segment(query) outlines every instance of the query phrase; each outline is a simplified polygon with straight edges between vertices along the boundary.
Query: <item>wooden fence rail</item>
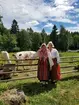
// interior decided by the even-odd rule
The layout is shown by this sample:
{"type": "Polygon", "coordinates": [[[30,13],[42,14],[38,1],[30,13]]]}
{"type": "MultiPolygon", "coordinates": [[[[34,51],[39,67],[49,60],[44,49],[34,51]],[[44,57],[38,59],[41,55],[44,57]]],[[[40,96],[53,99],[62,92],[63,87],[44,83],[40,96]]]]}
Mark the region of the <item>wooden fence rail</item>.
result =
{"type": "MultiPolygon", "coordinates": [[[[12,79],[0,80],[0,82],[7,82],[19,80],[29,79],[33,78],[37,78],[37,76],[28,76],[30,77],[25,77],[12,79]]],[[[65,74],[69,73],[78,72],[78,70],[73,70],[71,71],[61,72],[61,74],[65,74]]]]}
{"type": "MultiPolygon", "coordinates": [[[[11,61],[15,61],[15,64],[11,64],[8,65],[10,66],[6,66],[9,64],[4,64],[2,66],[4,69],[4,67],[9,67],[7,69],[11,68],[13,65],[14,65],[15,68],[19,67],[23,66],[21,67],[25,66],[28,67],[26,66],[34,67],[32,66],[37,66],[38,64],[39,63],[34,64],[30,64],[24,63],[25,64],[21,63],[23,64],[19,64],[17,60],[12,59],[11,61]]],[[[79,58],[79,56],[71,56],[73,57],[70,56],[66,57],[62,57],[60,58],[61,60],[60,64],[67,63],[71,64],[69,63],[75,63],[79,62],[79,60],[73,60],[73,59],[78,58],[79,58]],[[71,61],[66,61],[66,59],[70,59],[71,61]],[[65,59],[65,61],[62,60],[65,59]],[[72,58],[72,59],[71,59],[71,58],[72,58]]],[[[65,74],[69,73],[78,72],[79,70],[79,65],[78,64],[76,65],[71,65],[61,66],[61,69],[71,68],[71,70],[73,66],[73,70],[69,71],[61,72],[61,74],[65,74]]],[[[17,70],[7,71],[6,69],[6,72],[2,71],[4,72],[0,72],[0,74],[6,74],[19,73],[33,72],[38,71],[35,69],[31,69],[33,70],[26,69],[28,70],[20,70],[22,71],[17,70]]],[[[28,76],[30,77],[17,78],[13,79],[1,80],[0,81],[1,82],[5,82],[19,80],[28,79],[32,78],[36,78],[38,76],[28,76]]],[[[21,61],[25,61],[26,62],[30,60],[37,60],[38,62],[38,59],[28,59],[26,60],[18,60],[21,61]]],[[[0,61],[4,61],[6,60],[1,60],[0,58],[0,61]]]]}

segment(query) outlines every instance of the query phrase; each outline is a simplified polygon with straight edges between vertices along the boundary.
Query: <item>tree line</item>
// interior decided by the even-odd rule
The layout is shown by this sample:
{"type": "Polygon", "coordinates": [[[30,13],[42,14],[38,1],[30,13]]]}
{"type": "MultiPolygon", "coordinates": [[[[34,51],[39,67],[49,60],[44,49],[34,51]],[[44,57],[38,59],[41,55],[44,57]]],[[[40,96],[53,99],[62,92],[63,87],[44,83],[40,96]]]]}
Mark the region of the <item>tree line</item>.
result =
{"type": "Polygon", "coordinates": [[[39,49],[40,45],[44,42],[47,44],[50,41],[52,41],[57,49],[61,51],[67,51],[69,49],[74,50],[79,49],[79,32],[69,32],[69,31],[65,29],[65,27],[61,25],[60,28],[59,32],[56,25],[53,26],[53,27],[50,34],[48,35],[43,28],[41,32],[34,32],[32,28],[27,28],[26,30],[24,29],[19,30],[19,27],[18,22],[14,19],[12,22],[11,28],[9,29],[5,28],[2,21],[2,17],[0,15],[0,48],[1,52],[3,50],[7,50],[9,52],[23,51],[28,50],[35,50],[35,51],[39,49]]]}

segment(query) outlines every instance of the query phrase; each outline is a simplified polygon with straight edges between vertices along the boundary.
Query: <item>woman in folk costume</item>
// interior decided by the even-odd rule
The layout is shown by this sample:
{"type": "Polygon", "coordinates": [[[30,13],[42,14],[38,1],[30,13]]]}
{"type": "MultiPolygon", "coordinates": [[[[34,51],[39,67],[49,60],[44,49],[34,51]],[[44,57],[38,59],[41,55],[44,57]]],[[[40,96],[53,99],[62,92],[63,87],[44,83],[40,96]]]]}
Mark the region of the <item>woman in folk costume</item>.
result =
{"type": "Polygon", "coordinates": [[[51,53],[52,59],[54,63],[53,67],[52,65],[52,71],[51,69],[50,74],[51,82],[54,83],[59,80],[60,80],[60,67],[59,63],[60,59],[59,54],[57,50],[57,49],[54,48],[54,43],[53,45],[52,41],[50,41],[47,46],[51,53]]]}
{"type": "Polygon", "coordinates": [[[38,78],[42,83],[43,81],[43,85],[44,84],[48,83],[49,77],[49,73],[50,69],[52,69],[53,64],[54,64],[52,60],[50,52],[47,48],[45,43],[44,42],[41,46],[41,48],[37,51],[38,57],[39,55],[38,68],[38,78]]]}

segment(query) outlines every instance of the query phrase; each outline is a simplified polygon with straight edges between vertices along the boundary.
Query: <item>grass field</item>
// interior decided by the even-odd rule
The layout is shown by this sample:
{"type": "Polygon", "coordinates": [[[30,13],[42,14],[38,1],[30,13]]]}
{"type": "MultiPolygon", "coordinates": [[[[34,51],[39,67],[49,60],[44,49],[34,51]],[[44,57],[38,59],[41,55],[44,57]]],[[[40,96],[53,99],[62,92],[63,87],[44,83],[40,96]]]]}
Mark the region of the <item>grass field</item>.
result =
{"type": "MultiPolygon", "coordinates": [[[[62,77],[61,81],[58,81],[56,85],[56,86],[51,84],[50,82],[49,85],[46,87],[41,87],[39,82],[37,78],[33,79],[22,80],[14,81],[10,82],[0,83],[0,97],[2,93],[8,89],[12,89],[15,88],[23,90],[26,95],[27,101],[28,102],[24,105],[79,105],[79,72],[77,72],[75,73],[63,74],[62,77]]],[[[67,56],[79,56],[79,53],[74,53],[64,52],[66,53],[62,52],[64,53],[60,53],[60,56],[64,57],[63,56],[69,57],[67,56]]],[[[0,101],[0,105],[7,105],[5,104],[4,104],[2,100],[0,101]]],[[[67,64],[65,65],[70,65],[68,64],[67,64]]],[[[61,70],[64,71],[64,70],[65,69],[61,70]]],[[[72,63],[71,65],[73,65],[72,63]]]]}

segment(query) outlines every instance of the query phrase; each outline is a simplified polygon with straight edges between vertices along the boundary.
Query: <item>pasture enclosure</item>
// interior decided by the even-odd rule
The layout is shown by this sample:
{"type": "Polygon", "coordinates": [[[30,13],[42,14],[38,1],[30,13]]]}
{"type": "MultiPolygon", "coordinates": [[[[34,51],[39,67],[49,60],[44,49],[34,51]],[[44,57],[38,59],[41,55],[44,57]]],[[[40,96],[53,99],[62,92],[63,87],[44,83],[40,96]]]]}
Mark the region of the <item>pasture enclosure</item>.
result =
{"type": "MultiPolygon", "coordinates": [[[[6,61],[2,59],[0,59],[0,76],[4,75],[3,76],[5,77],[6,75],[10,76],[8,78],[3,78],[5,79],[1,78],[0,82],[4,82],[11,81],[20,80],[27,79],[36,78],[37,76],[38,63],[38,59],[34,59],[20,60],[19,61],[14,59],[11,59],[12,63],[13,64],[6,64],[6,61]],[[31,62],[32,61],[34,62],[31,62]]],[[[65,57],[60,57],[60,62],[61,72],[61,76],[65,74],[70,73],[78,72],[79,70],[79,56],[66,56],[68,57],[63,56],[65,57]]]]}

